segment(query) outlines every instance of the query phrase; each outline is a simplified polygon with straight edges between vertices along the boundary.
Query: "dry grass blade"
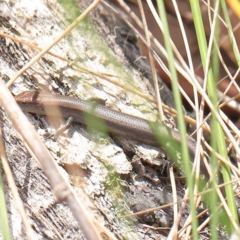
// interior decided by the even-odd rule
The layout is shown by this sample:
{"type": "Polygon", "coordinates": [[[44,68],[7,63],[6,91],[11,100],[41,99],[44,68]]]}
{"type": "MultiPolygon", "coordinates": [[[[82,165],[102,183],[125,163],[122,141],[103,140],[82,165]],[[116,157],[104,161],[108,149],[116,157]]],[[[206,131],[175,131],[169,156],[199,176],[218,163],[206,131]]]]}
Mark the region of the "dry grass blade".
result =
{"type": "Polygon", "coordinates": [[[5,151],[3,140],[3,137],[1,127],[0,130],[0,156],[4,171],[10,188],[14,199],[17,206],[19,212],[21,216],[23,223],[25,227],[26,233],[29,239],[35,239],[31,226],[28,220],[25,212],[23,203],[20,197],[14,180],[11,169],[9,165],[5,151]]]}
{"type": "MultiPolygon", "coordinates": [[[[159,117],[161,121],[165,121],[165,118],[163,112],[163,108],[161,99],[160,94],[158,82],[157,77],[157,72],[154,63],[154,58],[152,52],[149,50],[149,60],[151,68],[153,79],[155,92],[155,96],[158,108],[159,116],[159,117]]],[[[138,0],[138,3],[141,15],[143,21],[143,25],[147,43],[148,45],[148,49],[152,49],[151,48],[151,43],[149,33],[150,32],[148,29],[146,17],[144,12],[144,8],[140,0],[138,0]]]]}
{"type": "MultiPolygon", "coordinates": [[[[168,240],[173,239],[177,239],[177,231],[181,217],[181,216],[182,215],[178,214],[178,206],[176,205],[174,205],[174,222],[172,226],[171,230],[168,236],[168,240]]],[[[176,184],[174,175],[173,168],[170,168],[170,175],[171,183],[173,191],[173,201],[175,202],[177,201],[177,197],[176,184]]],[[[180,214],[182,209],[182,208],[181,207],[179,212],[180,214]]]]}
{"type": "Polygon", "coordinates": [[[13,84],[16,79],[21,75],[36,62],[46,53],[55,45],[64,37],[66,36],[66,34],[70,32],[78,23],[84,19],[87,15],[100,1],[101,0],[95,0],[85,11],[85,12],[78,17],[65,31],[60,34],[49,46],[44,49],[31,60],[28,64],[24,65],[24,66],[7,84],[8,88],[9,87],[13,84]]]}

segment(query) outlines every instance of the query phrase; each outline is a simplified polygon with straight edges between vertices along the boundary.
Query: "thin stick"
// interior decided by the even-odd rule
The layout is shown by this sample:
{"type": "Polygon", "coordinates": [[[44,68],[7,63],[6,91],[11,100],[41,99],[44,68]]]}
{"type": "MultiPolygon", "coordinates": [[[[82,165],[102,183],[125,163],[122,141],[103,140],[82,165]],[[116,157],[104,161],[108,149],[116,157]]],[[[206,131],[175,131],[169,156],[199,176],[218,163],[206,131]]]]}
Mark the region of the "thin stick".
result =
{"type": "Polygon", "coordinates": [[[54,193],[59,202],[66,201],[75,218],[78,222],[80,226],[82,231],[87,239],[96,240],[101,238],[93,223],[85,209],[83,205],[79,201],[71,186],[65,180],[65,179],[60,172],[58,166],[52,158],[46,147],[43,143],[33,127],[19,107],[16,102],[14,98],[2,80],[0,80],[0,102],[16,130],[18,131],[24,140],[31,150],[33,157],[38,159],[52,187],[54,193]]]}
{"type": "Polygon", "coordinates": [[[10,188],[16,205],[22,219],[23,223],[25,227],[26,233],[29,239],[35,239],[35,238],[34,234],[27,217],[25,212],[23,203],[20,197],[14,180],[11,169],[9,165],[5,151],[3,140],[3,137],[1,127],[0,129],[0,154],[1,160],[5,174],[9,187],[10,188]]]}

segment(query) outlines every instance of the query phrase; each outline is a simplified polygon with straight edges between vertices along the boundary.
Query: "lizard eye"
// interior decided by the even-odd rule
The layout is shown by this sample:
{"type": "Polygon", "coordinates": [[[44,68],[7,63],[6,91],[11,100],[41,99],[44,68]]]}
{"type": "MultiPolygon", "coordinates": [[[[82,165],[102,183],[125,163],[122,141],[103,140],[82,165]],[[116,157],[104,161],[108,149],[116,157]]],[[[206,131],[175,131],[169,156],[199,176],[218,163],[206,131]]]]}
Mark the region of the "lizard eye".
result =
{"type": "Polygon", "coordinates": [[[21,107],[24,107],[28,106],[28,103],[24,102],[22,102],[20,103],[17,104],[21,107]]]}

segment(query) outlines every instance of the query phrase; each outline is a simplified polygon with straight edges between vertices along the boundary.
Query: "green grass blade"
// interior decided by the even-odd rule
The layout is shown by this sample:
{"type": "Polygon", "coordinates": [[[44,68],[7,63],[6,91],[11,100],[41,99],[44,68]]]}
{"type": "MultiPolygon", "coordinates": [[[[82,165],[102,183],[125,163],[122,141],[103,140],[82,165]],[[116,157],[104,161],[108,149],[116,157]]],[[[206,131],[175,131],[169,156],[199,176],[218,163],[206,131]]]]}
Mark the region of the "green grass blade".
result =
{"type": "MultiPolygon", "coordinates": [[[[205,74],[207,74],[207,88],[209,97],[215,108],[217,112],[219,111],[217,103],[217,93],[216,80],[214,77],[213,70],[210,64],[209,68],[207,65],[208,49],[202,18],[200,9],[199,2],[194,0],[190,0],[191,7],[193,15],[194,21],[200,52],[202,62],[205,74]]],[[[224,158],[228,159],[225,140],[224,139],[224,135],[221,126],[214,116],[211,120],[211,124],[216,130],[215,134],[210,141],[215,141],[216,144],[213,144],[213,146],[217,152],[219,152],[224,158]],[[216,140],[216,136],[218,136],[217,138],[216,140]]],[[[229,205],[230,210],[236,222],[237,222],[237,215],[236,206],[233,200],[234,198],[234,194],[233,190],[232,185],[227,185],[225,188],[227,198],[229,205]]],[[[230,181],[230,171],[228,166],[224,165],[222,167],[223,177],[225,182],[230,181]]],[[[234,229],[232,226],[232,232],[234,229]]],[[[213,116],[215,114],[212,112],[213,116]]]]}
{"type": "Polygon", "coordinates": [[[194,200],[194,183],[191,176],[191,168],[189,162],[191,161],[190,158],[187,144],[186,133],[182,103],[181,97],[178,85],[178,79],[176,70],[174,64],[174,57],[170,42],[171,36],[170,38],[168,23],[164,3],[162,0],[157,0],[158,10],[163,24],[164,34],[163,33],[164,39],[165,47],[168,54],[169,60],[168,64],[171,75],[172,83],[172,87],[174,98],[176,109],[178,113],[177,121],[182,141],[182,163],[183,163],[187,178],[187,183],[189,190],[189,195],[191,211],[192,222],[193,234],[193,239],[199,239],[198,233],[197,231],[198,221],[196,217],[196,210],[194,200]]]}
{"type": "Polygon", "coordinates": [[[8,240],[12,239],[11,236],[8,221],[6,205],[5,200],[3,188],[3,184],[2,177],[0,174],[0,231],[2,235],[4,240],[8,240]]]}

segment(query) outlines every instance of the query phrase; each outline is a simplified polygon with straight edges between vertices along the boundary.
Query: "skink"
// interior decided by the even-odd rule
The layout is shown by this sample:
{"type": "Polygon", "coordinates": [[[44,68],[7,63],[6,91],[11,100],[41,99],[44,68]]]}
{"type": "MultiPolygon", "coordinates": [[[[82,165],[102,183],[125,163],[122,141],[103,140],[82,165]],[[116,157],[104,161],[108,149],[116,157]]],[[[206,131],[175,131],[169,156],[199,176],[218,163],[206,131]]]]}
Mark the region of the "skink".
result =
{"type": "MultiPolygon", "coordinates": [[[[75,122],[85,124],[90,124],[86,120],[86,115],[91,116],[87,118],[91,122],[90,125],[94,127],[98,127],[98,121],[91,121],[92,118],[99,118],[105,122],[107,130],[111,133],[123,136],[149,145],[160,146],[160,145],[164,148],[172,148],[175,152],[177,148],[173,147],[175,142],[179,147],[181,143],[180,135],[178,131],[171,129],[160,123],[157,124],[138,117],[116,111],[106,107],[101,104],[94,104],[90,101],[85,101],[77,98],[32,91],[25,91],[15,97],[17,102],[24,111],[44,115],[58,115],[65,118],[72,117],[75,122]],[[58,108],[58,111],[53,111],[54,108],[58,108]],[[160,144],[158,143],[160,138],[160,144]]],[[[196,143],[191,138],[187,137],[188,146],[191,157],[194,157],[196,148],[196,143]]]]}

